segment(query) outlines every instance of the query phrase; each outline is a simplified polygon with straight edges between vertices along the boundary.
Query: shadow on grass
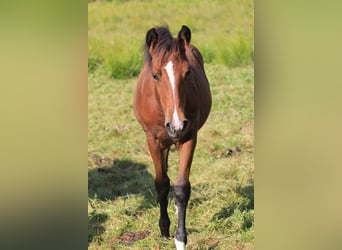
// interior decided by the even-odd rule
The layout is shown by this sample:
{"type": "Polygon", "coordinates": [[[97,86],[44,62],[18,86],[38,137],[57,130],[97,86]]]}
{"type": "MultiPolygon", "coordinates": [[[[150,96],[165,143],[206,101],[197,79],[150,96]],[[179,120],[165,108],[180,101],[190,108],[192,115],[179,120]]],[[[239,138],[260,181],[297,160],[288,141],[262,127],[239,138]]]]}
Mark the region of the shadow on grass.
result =
{"type": "MultiPolygon", "coordinates": [[[[96,167],[88,171],[88,198],[104,201],[113,201],[120,197],[124,199],[132,195],[142,195],[144,198],[139,207],[139,211],[158,206],[154,189],[154,179],[148,171],[146,165],[125,159],[115,160],[108,158],[100,157],[94,154],[92,157],[96,167]]],[[[101,243],[102,239],[101,235],[106,231],[104,225],[109,216],[103,213],[98,213],[95,208],[88,216],[88,244],[94,241],[101,243]]],[[[134,216],[134,212],[126,211],[134,216]]]]}
{"type": "Polygon", "coordinates": [[[236,192],[244,198],[245,198],[247,202],[246,202],[244,207],[241,208],[246,211],[247,211],[251,209],[254,209],[254,182],[250,181],[250,182],[248,185],[244,186],[239,186],[236,190],[236,192]]]}
{"type": "MultiPolygon", "coordinates": [[[[131,161],[126,159],[119,160],[101,159],[104,161],[99,163],[100,160],[95,159],[95,163],[98,167],[88,171],[88,197],[92,199],[96,198],[103,201],[110,200],[114,200],[119,197],[125,197],[136,194],[143,195],[149,204],[151,202],[156,205],[156,201],[152,202],[154,196],[154,183],[153,178],[147,170],[147,166],[143,164],[131,161]]],[[[146,208],[150,207],[146,202],[146,208]]]]}
{"type": "Polygon", "coordinates": [[[232,231],[247,230],[253,226],[254,222],[254,183],[251,179],[248,184],[244,186],[238,186],[235,190],[237,196],[234,201],[227,205],[221,208],[220,211],[215,214],[210,222],[216,223],[218,227],[230,227],[232,231]],[[232,226],[237,225],[239,226],[232,226]]]}
{"type": "Polygon", "coordinates": [[[108,215],[103,213],[96,213],[96,210],[93,210],[88,217],[88,244],[92,242],[95,238],[99,243],[103,241],[102,237],[100,236],[105,232],[105,228],[103,225],[108,218],[108,215]]]}

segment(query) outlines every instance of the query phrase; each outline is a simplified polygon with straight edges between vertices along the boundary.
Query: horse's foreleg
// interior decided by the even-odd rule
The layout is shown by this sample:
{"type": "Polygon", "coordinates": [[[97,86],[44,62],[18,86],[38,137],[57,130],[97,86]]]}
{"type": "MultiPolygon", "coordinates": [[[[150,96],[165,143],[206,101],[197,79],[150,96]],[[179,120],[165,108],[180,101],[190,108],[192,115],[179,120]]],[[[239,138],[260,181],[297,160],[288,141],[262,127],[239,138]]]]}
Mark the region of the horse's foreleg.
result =
{"type": "Polygon", "coordinates": [[[168,201],[168,195],[170,187],[170,182],[167,176],[166,178],[162,179],[161,180],[156,178],[155,181],[155,186],[158,196],[158,201],[160,205],[160,213],[159,226],[161,233],[162,237],[169,238],[170,236],[169,232],[170,222],[167,211],[168,201]]]}
{"type": "Polygon", "coordinates": [[[167,163],[169,148],[165,149],[160,149],[159,145],[156,142],[153,137],[147,137],[147,141],[150,153],[154,163],[155,171],[155,186],[157,193],[158,197],[158,201],[160,205],[160,214],[159,225],[162,237],[170,238],[169,230],[170,224],[170,220],[167,212],[168,200],[168,195],[170,187],[170,182],[169,178],[167,174],[167,163]]]}
{"type": "Polygon", "coordinates": [[[187,236],[185,227],[186,215],[186,210],[191,191],[191,187],[189,179],[190,169],[192,161],[194,151],[196,144],[196,137],[186,142],[179,147],[179,171],[177,179],[174,188],[175,201],[177,209],[178,215],[178,225],[176,233],[175,240],[177,250],[181,250],[185,249],[185,245],[187,244],[187,236]]]}

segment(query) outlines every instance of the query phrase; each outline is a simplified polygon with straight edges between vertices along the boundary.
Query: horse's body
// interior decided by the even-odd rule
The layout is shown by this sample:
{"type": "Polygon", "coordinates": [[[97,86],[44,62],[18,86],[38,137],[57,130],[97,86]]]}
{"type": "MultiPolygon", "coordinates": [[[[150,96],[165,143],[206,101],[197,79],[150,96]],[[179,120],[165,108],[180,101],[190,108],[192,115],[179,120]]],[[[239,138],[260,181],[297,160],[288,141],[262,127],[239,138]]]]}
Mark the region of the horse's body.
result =
{"type": "Polygon", "coordinates": [[[190,44],[191,34],[189,27],[182,26],[177,38],[173,38],[168,29],[164,27],[151,28],[146,34],[145,57],[144,65],[139,77],[134,98],[134,111],[137,119],[145,132],[148,146],[155,168],[155,185],[160,205],[160,213],[159,226],[163,237],[170,237],[169,230],[170,222],[167,212],[168,199],[167,198],[170,186],[170,181],[167,174],[169,149],[173,143],[179,151],[179,170],[177,179],[174,186],[175,201],[178,213],[178,226],[175,239],[177,249],[184,249],[187,242],[187,237],[185,227],[186,208],[190,195],[191,188],[189,180],[190,169],[197,140],[197,132],[205,122],[211,109],[211,96],[208,81],[204,71],[203,60],[199,50],[190,44]]]}

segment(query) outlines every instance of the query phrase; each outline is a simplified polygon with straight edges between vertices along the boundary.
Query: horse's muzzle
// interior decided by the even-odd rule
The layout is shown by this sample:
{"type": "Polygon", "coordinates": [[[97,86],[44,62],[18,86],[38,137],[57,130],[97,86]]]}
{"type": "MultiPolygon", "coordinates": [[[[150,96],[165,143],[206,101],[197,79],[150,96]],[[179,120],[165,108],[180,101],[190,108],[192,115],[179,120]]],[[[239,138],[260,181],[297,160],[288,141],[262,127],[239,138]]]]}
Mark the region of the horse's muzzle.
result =
{"type": "Polygon", "coordinates": [[[165,123],[165,127],[168,133],[171,138],[178,138],[182,136],[186,130],[188,125],[188,121],[186,119],[182,121],[181,121],[176,125],[172,122],[167,122],[165,123]]]}

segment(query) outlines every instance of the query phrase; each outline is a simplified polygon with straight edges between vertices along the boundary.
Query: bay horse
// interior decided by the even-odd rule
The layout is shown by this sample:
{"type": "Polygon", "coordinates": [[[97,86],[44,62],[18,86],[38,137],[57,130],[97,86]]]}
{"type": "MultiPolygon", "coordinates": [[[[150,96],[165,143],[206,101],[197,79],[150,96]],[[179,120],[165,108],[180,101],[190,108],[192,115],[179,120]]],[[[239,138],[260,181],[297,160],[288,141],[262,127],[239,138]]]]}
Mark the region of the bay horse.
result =
{"type": "Polygon", "coordinates": [[[187,26],[183,25],[176,38],[174,38],[167,27],[153,27],[146,33],[145,54],[144,64],[139,76],[134,97],[134,112],[145,133],[148,147],[155,167],[155,186],[160,206],[160,213],[159,226],[162,237],[170,238],[169,228],[171,223],[167,212],[168,202],[168,195],[170,188],[170,180],[167,174],[168,164],[168,156],[171,145],[175,145],[179,154],[179,165],[178,176],[174,186],[174,194],[176,207],[178,215],[178,225],[175,237],[176,250],[184,249],[187,242],[187,235],[185,227],[186,210],[191,190],[189,178],[192,160],[197,141],[197,133],[207,119],[211,108],[211,94],[209,84],[205,73],[202,55],[196,47],[190,44],[191,32],[187,26]]]}

